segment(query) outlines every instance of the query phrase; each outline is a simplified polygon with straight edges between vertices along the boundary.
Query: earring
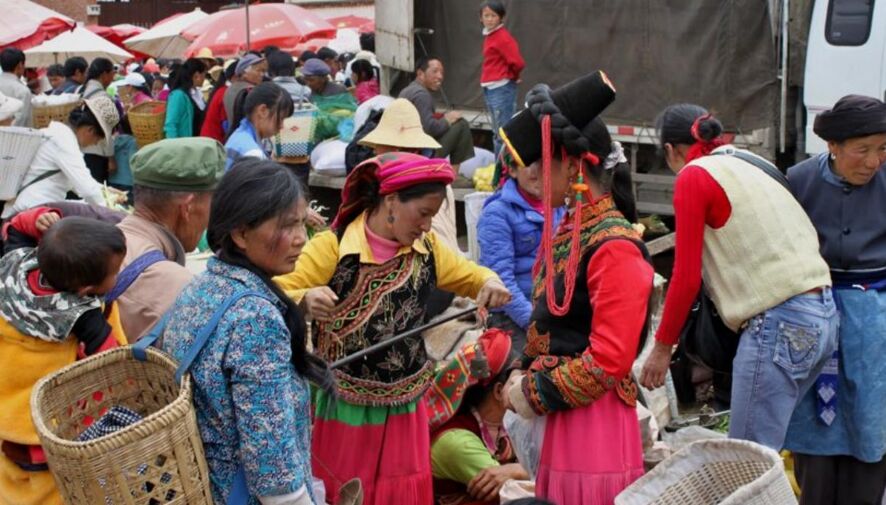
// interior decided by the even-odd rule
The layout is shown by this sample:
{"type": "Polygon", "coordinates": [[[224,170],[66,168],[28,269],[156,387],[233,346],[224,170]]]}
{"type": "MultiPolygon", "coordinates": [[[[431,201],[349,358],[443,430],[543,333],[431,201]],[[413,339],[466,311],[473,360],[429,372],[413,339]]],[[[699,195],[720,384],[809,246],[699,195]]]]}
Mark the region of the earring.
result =
{"type": "Polygon", "coordinates": [[[387,217],[387,221],[389,224],[393,224],[395,220],[393,214],[392,215],[392,211],[389,210],[389,216],[387,217]]]}
{"type": "Polygon", "coordinates": [[[831,161],[835,161],[836,159],[836,155],[834,153],[830,153],[829,157],[831,161]]]}

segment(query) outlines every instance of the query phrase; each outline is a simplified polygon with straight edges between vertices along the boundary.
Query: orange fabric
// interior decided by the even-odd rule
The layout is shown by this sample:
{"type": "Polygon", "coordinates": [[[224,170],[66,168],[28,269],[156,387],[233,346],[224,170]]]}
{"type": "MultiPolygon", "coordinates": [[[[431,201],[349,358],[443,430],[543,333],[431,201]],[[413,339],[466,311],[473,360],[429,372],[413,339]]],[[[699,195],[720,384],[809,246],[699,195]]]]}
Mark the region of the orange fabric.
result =
{"type": "Polygon", "coordinates": [[[76,360],[77,340],[72,337],[60,343],[47,342],[22,334],[4,319],[0,318],[0,439],[26,445],[39,445],[39,440],[31,420],[30,401],[31,392],[37,381],[71,363],[76,360]]]}
{"type": "Polygon", "coordinates": [[[62,499],[57,489],[53,476],[49,471],[31,472],[23,470],[13,463],[0,452],[0,505],[63,505],[62,499]]]}

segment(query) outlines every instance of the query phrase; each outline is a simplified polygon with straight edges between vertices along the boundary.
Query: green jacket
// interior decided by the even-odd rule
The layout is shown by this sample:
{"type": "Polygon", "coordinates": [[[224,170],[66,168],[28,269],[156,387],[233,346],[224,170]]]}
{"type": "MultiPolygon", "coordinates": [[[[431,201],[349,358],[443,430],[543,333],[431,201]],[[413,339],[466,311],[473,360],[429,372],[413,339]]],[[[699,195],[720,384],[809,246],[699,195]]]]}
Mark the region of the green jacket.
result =
{"type": "Polygon", "coordinates": [[[190,137],[195,135],[193,128],[195,107],[186,91],[179,89],[175,89],[168,95],[167,102],[166,116],[164,126],[165,138],[173,138],[190,137]]]}

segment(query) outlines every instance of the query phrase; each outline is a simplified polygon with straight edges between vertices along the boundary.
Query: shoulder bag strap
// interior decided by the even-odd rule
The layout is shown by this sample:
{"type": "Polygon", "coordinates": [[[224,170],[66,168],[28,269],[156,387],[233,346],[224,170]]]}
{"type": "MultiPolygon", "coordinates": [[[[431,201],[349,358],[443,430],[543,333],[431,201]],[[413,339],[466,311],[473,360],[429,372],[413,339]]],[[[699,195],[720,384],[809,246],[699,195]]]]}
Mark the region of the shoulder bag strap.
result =
{"type": "Polygon", "coordinates": [[[151,250],[141,255],[124,268],[117,276],[117,282],[105,298],[106,305],[112,303],[118,299],[145,270],[156,263],[168,260],[160,250],[151,250]]]}
{"type": "Polygon", "coordinates": [[[735,149],[734,148],[711,154],[725,155],[729,155],[737,158],[758,168],[784,187],[791,193],[791,190],[786,176],[774,165],[767,160],[763,158],[746,151],[735,149]]]}

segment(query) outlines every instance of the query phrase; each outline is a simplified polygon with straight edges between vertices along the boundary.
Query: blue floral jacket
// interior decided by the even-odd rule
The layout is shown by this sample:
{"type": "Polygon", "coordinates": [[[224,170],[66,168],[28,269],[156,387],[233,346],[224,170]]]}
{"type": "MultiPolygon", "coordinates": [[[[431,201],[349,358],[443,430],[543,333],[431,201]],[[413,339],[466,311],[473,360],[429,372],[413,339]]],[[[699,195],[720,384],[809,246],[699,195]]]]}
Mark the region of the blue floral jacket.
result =
{"type": "MultiPolygon", "coordinates": [[[[214,503],[226,503],[237,469],[244,464],[251,504],[259,504],[257,497],[293,493],[305,485],[311,493],[312,477],[310,461],[310,393],[307,381],[298,374],[291,362],[290,335],[281,312],[283,304],[248,295],[235,302],[222,319],[190,369],[195,385],[194,398],[196,413],[210,474],[214,503]]],[[[243,290],[255,290],[276,301],[275,296],[255,273],[213,258],[208,261],[207,270],[186,286],[171,309],[172,315],[162,337],[161,348],[179,360],[185,355],[199,330],[228,296],[243,290]]]]}

